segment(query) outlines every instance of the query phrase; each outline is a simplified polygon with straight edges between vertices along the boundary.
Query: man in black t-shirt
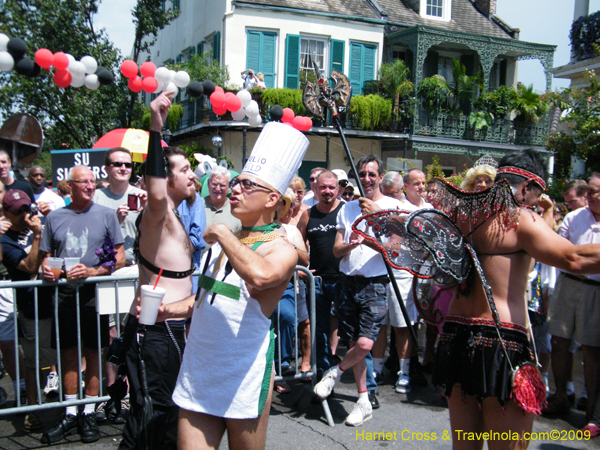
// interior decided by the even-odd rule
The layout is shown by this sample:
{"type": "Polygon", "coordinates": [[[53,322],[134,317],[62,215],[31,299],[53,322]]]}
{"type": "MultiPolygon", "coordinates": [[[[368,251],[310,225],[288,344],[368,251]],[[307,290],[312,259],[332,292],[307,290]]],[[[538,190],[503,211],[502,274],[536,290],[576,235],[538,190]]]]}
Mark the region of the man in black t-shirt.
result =
{"type": "Polygon", "coordinates": [[[6,193],[12,190],[20,190],[26,193],[30,199],[34,199],[34,193],[30,184],[24,181],[17,180],[11,175],[12,163],[10,156],[5,149],[0,149],[0,180],[4,184],[6,193]]]}

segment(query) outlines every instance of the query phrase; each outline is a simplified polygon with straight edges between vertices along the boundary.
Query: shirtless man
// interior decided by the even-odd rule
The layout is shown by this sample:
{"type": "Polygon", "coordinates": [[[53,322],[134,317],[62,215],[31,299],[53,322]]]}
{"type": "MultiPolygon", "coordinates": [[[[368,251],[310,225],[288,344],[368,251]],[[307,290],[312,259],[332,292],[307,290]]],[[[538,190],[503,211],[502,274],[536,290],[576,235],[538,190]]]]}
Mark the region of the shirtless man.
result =
{"type": "Polygon", "coordinates": [[[234,235],[226,224],[214,223],[205,230],[204,239],[212,248],[207,252],[201,265],[203,271],[197,295],[180,302],[167,304],[161,310],[161,317],[193,316],[186,352],[173,398],[180,407],[178,444],[180,449],[217,449],[226,430],[230,449],[262,449],[265,445],[273,380],[273,336],[270,318],[288,284],[298,260],[298,254],[273,223],[275,212],[282,202],[282,196],[299,166],[308,146],[308,140],[300,133],[280,123],[270,123],[265,126],[241,175],[231,181],[232,194],[230,200],[232,214],[242,222],[242,230],[234,235]]]}
{"type": "MultiPolygon", "coordinates": [[[[434,383],[446,386],[453,434],[453,448],[458,449],[482,449],[483,440],[468,440],[463,433],[500,432],[518,433],[519,440],[488,440],[488,447],[493,450],[500,448],[526,448],[529,442],[523,438],[523,432],[531,432],[534,414],[525,412],[511,398],[511,368],[500,345],[480,279],[475,277],[467,293],[457,292],[451,302],[436,356],[434,378],[434,383]],[[472,336],[478,336],[474,343],[472,336]]],[[[507,345],[512,365],[531,360],[527,331],[527,312],[524,295],[531,258],[576,274],[600,272],[600,245],[574,245],[554,232],[540,217],[524,208],[519,208],[514,228],[507,227],[496,214],[487,219],[484,214],[474,225],[467,221],[457,223],[461,230],[475,249],[492,292],[502,326],[500,331],[507,345]]],[[[496,180],[507,179],[519,203],[523,205],[535,205],[545,188],[544,178],[547,173],[534,151],[510,153],[500,161],[496,180]]]]}
{"type": "MultiPolygon", "coordinates": [[[[169,147],[163,151],[160,145],[160,133],[172,102],[163,92],[151,104],[151,128],[145,177],[148,200],[139,220],[137,241],[134,245],[139,268],[140,285],[155,284],[159,271],[163,270],[157,285],[167,290],[162,305],[166,305],[188,297],[192,289],[192,255],[194,248],[179,217],[175,213],[176,207],[194,191],[194,174],[184,152],[177,148],[169,147]]],[[[126,361],[130,392],[131,412],[127,419],[119,449],[144,448],[144,444],[157,449],[177,448],[176,438],[178,409],[171,398],[177,377],[185,344],[185,314],[172,314],[168,320],[160,320],[153,326],[140,326],[135,318],[137,302],[134,302],[126,325],[124,343],[127,349],[126,361]],[[154,412],[150,423],[142,422],[144,400],[145,396],[151,396],[154,412]],[[148,392],[142,390],[142,374],[140,370],[140,353],[145,364],[148,392]]]]}

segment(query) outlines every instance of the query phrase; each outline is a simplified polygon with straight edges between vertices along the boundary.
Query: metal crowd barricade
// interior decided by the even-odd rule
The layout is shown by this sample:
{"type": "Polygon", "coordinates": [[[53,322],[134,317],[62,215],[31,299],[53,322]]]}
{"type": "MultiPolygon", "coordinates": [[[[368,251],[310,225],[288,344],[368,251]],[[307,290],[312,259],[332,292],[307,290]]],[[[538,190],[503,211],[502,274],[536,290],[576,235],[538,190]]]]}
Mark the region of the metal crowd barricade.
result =
{"type": "MultiPolygon", "coordinates": [[[[316,361],[317,357],[316,342],[316,313],[315,280],[313,274],[306,267],[300,266],[296,266],[293,281],[294,285],[295,325],[295,344],[293,348],[294,369],[293,373],[282,376],[282,368],[281,345],[278,346],[278,356],[277,373],[280,374],[275,376],[275,382],[295,380],[305,380],[310,379],[311,388],[309,394],[312,398],[314,385],[316,384],[317,372],[316,361]],[[310,305],[309,310],[309,314],[311,338],[311,371],[302,373],[298,363],[300,341],[298,335],[298,285],[299,281],[298,272],[302,272],[309,278],[306,282],[307,294],[307,304],[310,305]]],[[[327,400],[325,398],[321,402],[328,424],[333,427],[334,423],[327,400]]],[[[281,327],[280,312],[281,308],[278,308],[278,319],[275,331],[278,337],[281,336],[281,327]]]]}
{"type": "MultiPolygon", "coordinates": [[[[21,405],[21,390],[18,382],[15,394],[17,406],[0,410],[0,417],[9,415],[56,408],[62,408],[73,405],[84,405],[90,401],[84,398],[81,380],[82,367],[81,362],[82,352],[81,327],[79,293],[80,287],[85,284],[96,283],[96,298],[98,303],[100,283],[108,283],[114,286],[115,322],[118,336],[121,332],[121,325],[119,320],[120,302],[130,301],[134,299],[120,299],[120,284],[137,289],[138,275],[114,275],[109,276],[91,277],[83,280],[69,281],[62,279],[53,283],[41,280],[29,281],[7,282],[2,284],[2,288],[13,288],[14,308],[14,319],[15,361],[19,362],[19,344],[20,338],[18,334],[17,294],[15,289],[34,287],[35,335],[35,348],[37,403],[33,405],[21,405]],[[78,367],[79,385],[78,389],[79,399],[67,401],[63,400],[62,373],[60,354],[60,337],[58,327],[58,302],[54,300],[58,297],[58,287],[68,284],[74,284],[76,288],[76,322],[78,341],[78,367]],[[56,362],[57,370],[60,380],[58,401],[42,403],[43,398],[41,394],[40,381],[41,370],[40,363],[39,306],[40,301],[54,301],[54,320],[53,326],[56,333],[56,362]],[[53,298],[40,299],[38,289],[43,286],[50,286],[54,288],[53,298]]],[[[100,385],[99,395],[95,402],[109,401],[110,397],[105,392],[102,381],[102,374],[104,373],[100,329],[100,314],[96,314],[97,325],[99,333],[97,337],[98,363],[101,372],[99,377],[100,385]]],[[[18,362],[16,368],[16,376],[19,380],[23,378],[18,362]]]]}

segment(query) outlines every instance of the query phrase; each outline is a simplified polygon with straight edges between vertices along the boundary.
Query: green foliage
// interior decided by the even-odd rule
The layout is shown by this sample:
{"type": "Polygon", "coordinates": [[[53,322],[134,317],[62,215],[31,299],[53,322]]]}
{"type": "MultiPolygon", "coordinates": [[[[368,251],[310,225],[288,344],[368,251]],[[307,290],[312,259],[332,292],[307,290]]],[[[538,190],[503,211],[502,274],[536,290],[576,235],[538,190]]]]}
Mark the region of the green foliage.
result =
{"type": "Polygon", "coordinates": [[[33,163],[32,166],[40,166],[44,168],[49,179],[51,179],[50,175],[52,172],[51,154],[50,151],[40,151],[39,155],[33,163]]]}
{"type": "Polygon", "coordinates": [[[224,87],[229,81],[229,74],[227,66],[221,66],[218,61],[212,59],[212,52],[205,52],[205,54],[192,56],[189,61],[167,66],[175,71],[184,70],[190,75],[191,80],[203,81],[206,80],[211,80],[217,85],[224,87]]]}
{"type": "Polygon", "coordinates": [[[472,111],[469,116],[469,122],[471,126],[478,130],[482,129],[483,127],[487,127],[491,126],[494,120],[494,117],[492,113],[481,111],[472,111]]]}
{"type": "Polygon", "coordinates": [[[134,106],[134,119],[133,119],[130,127],[150,131],[150,107],[143,103],[136,103],[134,106]]]}
{"type": "Polygon", "coordinates": [[[516,96],[516,91],[507,86],[502,85],[492,92],[483,91],[480,95],[474,102],[474,106],[477,110],[490,113],[495,117],[499,119],[504,119],[508,117],[514,108],[514,103],[516,96]]]}
{"type": "Polygon", "coordinates": [[[533,83],[526,87],[520,83],[517,89],[513,106],[517,115],[515,119],[525,122],[537,122],[547,113],[549,106],[547,102],[538,94],[533,91],[533,83]]]}
{"type": "Polygon", "coordinates": [[[270,88],[262,91],[262,102],[264,111],[268,111],[273,106],[277,104],[284,108],[291,108],[297,116],[306,114],[306,110],[302,101],[302,90],[298,89],[280,88],[270,88]]]}
{"type": "Polygon", "coordinates": [[[451,93],[448,99],[448,109],[455,114],[465,114],[469,113],[474,93],[477,88],[481,86],[483,77],[481,72],[471,76],[467,75],[465,65],[461,64],[458,59],[453,58],[453,63],[454,65],[452,71],[454,82],[452,85],[447,85],[451,93]]]}
{"type": "Polygon", "coordinates": [[[178,123],[184,113],[183,107],[179,104],[175,104],[168,110],[167,121],[167,126],[171,131],[175,131],[178,123]]]}
{"type": "Polygon", "coordinates": [[[548,188],[546,194],[550,196],[556,203],[564,202],[564,198],[562,194],[569,180],[568,178],[556,177],[556,172],[552,179],[548,184],[548,188]]]}
{"type": "MultiPolygon", "coordinates": [[[[53,73],[43,70],[36,78],[30,78],[19,75],[14,71],[0,73],[0,116],[5,118],[16,112],[26,112],[37,118],[43,126],[45,138],[44,150],[60,148],[63,142],[71,148],[90,148],[98,138],[111,130],[127,124],[127,112],[124,107],[128,98],[128,89],[125,83],[113,83],[93,91],[86,88],[58,88],[52,80],[53,73]]],[[[71,53],[77,60],[86,55],[94,56],[100,65],[115,73],[119,70],[120,56],[118,51],[109,40],[104,30],[95,30],[91,19],[97,11],[98,1],[92,0],[83,2],[74,0],[31,0],[26,2],[13,0],[7,0],[0,5],[0,31],[11,37],[19,37],[25,40],[28,48],[27,54],[31,59],[38,48],[46,48],[54,52],[60,51],[71,53]]]]}
{"type": "Polygon", "coordinates": [[[161,0],[137,0],[137,3],[131,12],[133,17],[133,22],[135,26],[135,36],[132,57],[134,61],[138,61],[139,55],[143,52],[148,53],[156,41],[158,32],[164,28],[173,19],[179,16],[179,10],[175,9],[171,11],[163,7],[161,0]]]}
{"type": "Polygon", "coordinates": [[[432,159],[432,164],[426,166],[427,180],[438,177],[444,178],[444,173],[440,161],[439,156],[435,155],[432,159]]]}
{"type": "Polygon", "coordinates": [[[450,93],[447,83],[444,77],[440,75],[433,75],[432,77],[426,78],[419,85],[417,92],[418,97],[422,102],[424,109],[432,113],[443,112],[447,97],[450,93]]]}
{"type": "Polygon", "coordinates": [[[414,104],[409,97],[414,90],[414,85],[410,80],[410,71],[402,60],[398,59],[390,63],[383,63],[379,71],[379,78],[381,87],[387,97],[393,99],[393,112],[396,117],[401,116],[405,116],[408,111],[412,111],[411,106],[414,104]],[[411,105],[405,104],[410,101],[411,105]]]}
{"type": "Polygon", "coordinates": [[[350,104],[350,113],[352,118],[358,122],[362,130],[367,130],[380,129],[389,122],[392,110],[392,101],[384,98],[378,95],[371,94],[366,96],[359,95],[352,97],[350,104]]]}
{"type": "Polygon", "coordinates": [[[218,164],[223,160],[225,160],[227,163],[227,168],[230,169],[234,169],[234,165],[232,160],[227,156],[225,155],[223,155],[216,158],[217,164],[218,164]]]}

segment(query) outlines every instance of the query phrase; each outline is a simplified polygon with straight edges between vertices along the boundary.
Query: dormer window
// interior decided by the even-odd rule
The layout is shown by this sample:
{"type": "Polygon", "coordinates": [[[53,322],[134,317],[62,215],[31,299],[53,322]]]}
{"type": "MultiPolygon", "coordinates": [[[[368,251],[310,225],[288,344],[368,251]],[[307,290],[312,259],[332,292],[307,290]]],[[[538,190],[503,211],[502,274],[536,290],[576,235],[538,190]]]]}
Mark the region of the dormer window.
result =
{"type": "Polygon", "coordinates": [[[438,20],[449,21],[451,20],[451,6],[452,0],[420,0],[420,15],[425,18],[438,20]]]}

